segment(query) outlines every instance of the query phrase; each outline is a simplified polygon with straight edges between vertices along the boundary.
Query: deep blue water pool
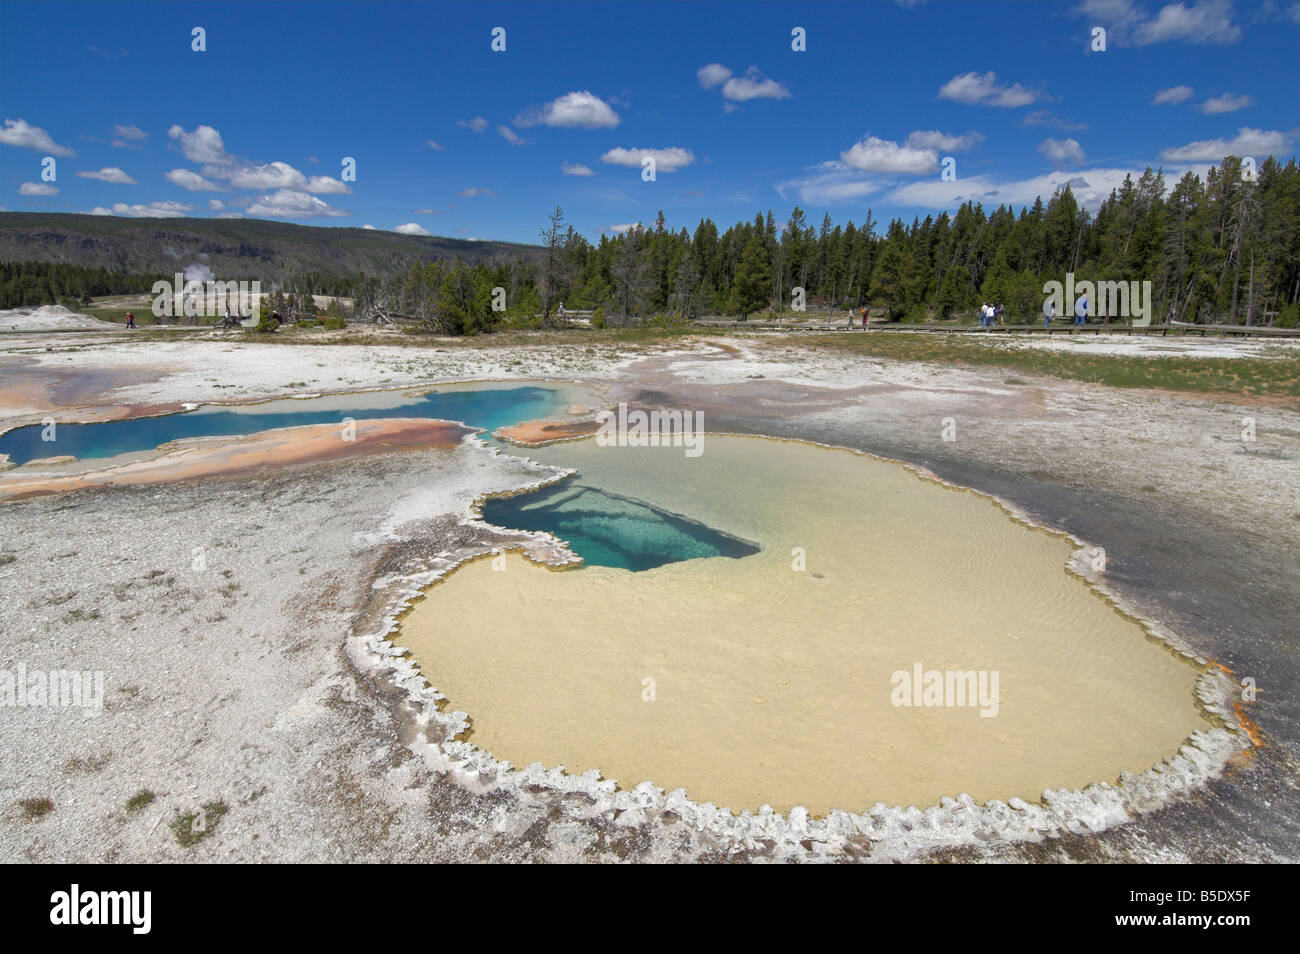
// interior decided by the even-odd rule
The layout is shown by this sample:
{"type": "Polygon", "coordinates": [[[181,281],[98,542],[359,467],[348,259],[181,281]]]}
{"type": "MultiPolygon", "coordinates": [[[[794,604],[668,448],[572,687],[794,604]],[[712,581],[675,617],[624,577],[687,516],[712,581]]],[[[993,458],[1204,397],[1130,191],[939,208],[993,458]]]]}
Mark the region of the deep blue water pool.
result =
{"type": "Polygon", "coordinates": [[[241,435],[274,428],[336,422],[348,417],[356,420],[386,418],[430,418],[457,421],[491,431],[498,427],[563,413],[564,395],[556,389],[535,386],[434,392],[394,407],[376,408],[369,407],[313,409],[311,399],[302,400],[302,410],[258,412],[256,405],[239,412],[207,408],[156,417],[82,424],[57,424],[53,441],[43,441],[41,425],[24,426],[0,435],[0,453],[7,454],[16,466],[34,459],[70,455],[80,459],[109,457],[124,453],[151,450],[162,444],[182,438],[241,435]]]}
{"type": "Polygon", "coordinates": [[[567,481],[532,493],[484,501],[482,516],[489,523],[521,530],[548,531],[569,542],[570,548],[590,564],[642,571],[666,564],[697,558],[723,556],[738,558],[758,553],[760,547],[676,514],[592,486],[567,481]]]}

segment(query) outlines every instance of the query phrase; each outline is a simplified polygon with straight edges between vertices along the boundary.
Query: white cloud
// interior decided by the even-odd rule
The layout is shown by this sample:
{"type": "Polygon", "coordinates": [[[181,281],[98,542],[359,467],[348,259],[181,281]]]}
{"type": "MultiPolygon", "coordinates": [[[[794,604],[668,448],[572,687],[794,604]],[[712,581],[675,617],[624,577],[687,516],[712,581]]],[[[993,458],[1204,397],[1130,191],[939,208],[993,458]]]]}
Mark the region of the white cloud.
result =
{"type": "Polygon", "coordinates": [[[104,167],[96,171],[88,171],[84,170],[76,172],[76,176],[108,183],[133,185],[138,183],[121,169],[117,167],[104,167]]]}
{"type": "Polygon", "coordinates": [[[489,189],[482,189],[474,187],[461,190],[456,195],[461,198],[495,197],[496,193],[489,189]]]}
{"type": "Polygon", "coordinates": [[[376,227],[371,224],[365,224],[360,227],[364,230],[377,230],[376,227]]]}
{"type": "Polygon", "coordinates": [[[136,141],[142,141],[148,137],[148,134],[135,125],[116,125],[113,130],[113,135],[125,140],[136,141]]]}
{"type": "Polygon", "coordinates": [[[395,227],[394,231],[405,235],[428,236],[432,234],[421,226],[415,223],[408,223],[395,227]]]}
{"type": "Polygon", "coordinates": [[[444,151],[444,147],[434,140],[430,139],[426,140],[426,144],[435,151],[444,151]]]}
{"type": "Polygon", "coordinates": [[[1087,18],[1106,29],[1108,41],[1116,40],[1123,42],[1131,38],[1132,31],[1145,14],[1135,7],[1133,0],[1084,0],[1075,9],[1076,13],[1087,18]]]}
{"type": "Polygon", "coordinates": [[[441,215],[446,214],[445,211],[433,208],[418,208],[412,210],[412,214],[423,215],[441,215]]]}
{"type": "Polygon", "coordinates": [[[224,203],[218,199],[210,199],[208,205],[210,211],[220,211],[224,209],[224,203]]]}
{"type": "Polygon", "coordinates": [[[1063,140],[1048,138],[1038,145],[1038,151],[1052,163],[1058,169],[1081,164],[1085,159],[1085,153],[1077,140],[1070,138],[1063,140]]]}
{"type": "Polygon", "coordinates": [[[1232,23],[1232,12],[1230,4],[1216,0],[1205,0],[1187,6],[1182,3],[1171,3],[1161,8],[1155,19],[1141,22],[1134,32],[1134,40],[1139,46],[1169,41],[1182,41],[1199,44],[1218,44],[1233,43],[1240,39],[1241,28],[1232,23]]]}
{"type": "Polygon", "coordinates": [[[177,142],[182,153],[188,159],[202,164],[201,175],[190,170],[173,169],[165,177],[174,184],[192,191],[224,189],[211,180],[226,180],[230,187],[257,191],[278,190],[293,192],[328,194],[352,194],[352,188],[332,176],[306,176],[290,164],[280,161],[263,164],[252,163],[226,152],[220,133],[212,127],[202,124],[189,133],[178,125],[172,125],[167,136],[177,142]]]}
{"type": "Polygon", "coordinates": [[[918,181],[902,186],[882,198],[884,203],[932,209],[955,209],[967,201],[983,203],[987,208],[1005,204],[1012,207],[1029,206],[1040,196],[1046,202],[1055,191],[1068,183],[1081,205],[1094,210],[1130,175],[1136,180],[1143,174],[1143,169],[1104,168],[1081,171],[1059,171],[1026,179],[1005,181],[983,176],[967,177],[952,181],[943,181],[937,178],[918,181]]]}
{"type": "Polygon", "coordinates": [[[263,196],[247,209],[249,215],[265,217],[282,218],[334,217],[349,215],[346,211],[333,208],[322,200],[302,191],[282,189],[263,196]]]}
{"type": "MultiPolygon", "coordinates": [[[[308,177],[294,167],[284,162],[276,161],[265,164],[211,165],[203,167],[203,174],[213,177],[225,179],[235,188],[261,191],[277,189],[324,194],[352,194],[351,188],[340,180],[329,176],[316,176],[308,177]]],[[[179,177],[191,182],[197,181],[186,177],[179,177]]],[[[182,181],[173,180],[179,185],[185,185],[182,181]]]]}
{"type": "Polygon", "coordinates": [[[744,102],[756,99],[781,99],[793,96],[785,86],[773,80],[764,78],[756,67],[750,67],[744,77],[732,77],[722,85],[722,94],[726,99],[736,102],[744,102]]]}
{"type": "Polygon", "coordinates": [[[313,176],[308,179],[306,190],[311,193],[322,194],[352,194],[352,189],[342,181],[328,176],[313,176]]]}
{"type": "Polygon", "coordinates": [[[696,75],[700,84],[705,90],[720,86],[723,97],[729,101],[724,107],[725,113],[736,110],[735,103],[759,99],[784,99],[792,96],[787,87],[773,80],[764,78],[757,67],[751,66],[743,76],[735,76],[729,68],[719,63],[711,63],[698,69],[696,75]]]}
{"type": "Polygon", "coordinates": [[[636,223],[612,224],[601,231],[606,232],[610,232],[622,234],[632,230],[644,228],[641,222],[634,222],[636,223]]]}
{"type": "Polygon", "coordinates": [[[528,141],[521,137],[516,133],[507,125],[498,125],[497,130],[500,136],[513,146],[526,145],[528,141]]]}
{"type": "Polygon", "coordinates": [[[222,187],[190,170],[177,168],[172,170],[165,174],[165,178],[172,183],[190,191],[218,191],[222,187]]]}
{"type": "Polygon", "coordinates": [[[811,175],[777,184],[775,188],[784,200],[792,190],[801,202],[811,205],[840,205],[879,191],[882,186],[879,181],[862,177],[860,172],[837,161],[828,161],[814,167],[811,175]]]}
{"type": "Polygon", "coordinates": [[[26,196],[51,196],[58,195],[60,190],[56,187],[45,183],[23,182],[18,189],[19,194],[26,196]]]}
{"type": "Polygon", "coordinates": [[[1149,18],[1147,10],[1131,0],[1085,0],[1074,9],[1076,13],[1106,28],[1108,40],[1120,44],[1148,45],[1161,42],[1180,41],[1199,44],[1236,42],[1241,37],[1241,29],[1232,22],[1232,7],[1229,0],[1194,0],[1190,3],[1176,2],[1165,4],[1153,19],[1149,18]]]}
{"type": "Polygon", "coordinates": [[[177,141],[183,155],[193,162],[221,165],[227,164],[233,160],[226,152],[220,133],[211,126],[199,125],[192,132],[187,132],[179,125],[174,125],[168,129],[168,137],[177,141]]]}
{"type": "Polygon", "coordinates": [[[621,120],[617,113],[604,101],[587,90],[567,93],[541,107],[530,108],[515,119],[515,124],[524,127],[543,125],[555,127],[571,127],[592,129],[617,127],[621,120]]]}
{"type": "Polygon", "coordinates": [[[35,149],[57,156],[74,156],[73,150],[57,145],[47,131],[42,128],[30,125],[22,118],[14,120],[4,119],[4,128],[0,130],[0,144],[11,146],[35,149]]]}
{"type": "Polygon", "coordinates": [[[1192,87],[1184,85],[1180,85],[1158,91],[1154,96],[1152,102],[1157,105],[1175,105],[1183,103],[1193,95],[1194,91],[1192,87]]]}
{"type": "Polygon", "coordinates": [[[480,133],[487,129],[489,123],[487,119],[483,117],[475,117],[469,120],[458,120],[457,125],[467,128],[480,133]]]}
{"type": "Polygon", "coordinates": [[[1212,97],[1208,99],[1199,107],[1202,112],[1208,115],[1214,115],[1233,112],[1253,105],[1255,101],[1250,95],[1237,95],[1225,93],[1217,97],[1212,97]]]}
{"type": "Polygon", "coordinates": [[[867,136],[842,153],[840,158],[846,167],[864,171],[883,173],[924,174],[937,170],[939,158],[933,149],[919,149],[871,136],[867,136]]]}
{"type": "Polygon", "coordinates": [[[732,75],[732,71],[724,65],[717,63],[712,63],[697,69],[697,75],[698,81],[703,88],[710,89],[728,80],[732,75]]]}
{"type": "Polygon", "coordinates": [[[277,161],[265,164],[244,166],[230,171],[228,178],[232,186],[251,190],[288,189],[305,190],[307,183],[306,177],[299,171],[286,163],[277,161]]]}
{"type": "Polygon", "coordinates": [[[584,177],[597,175],[596,173],[586,165],[579,163],[570,163],[566,161],[561,164],[563,175],[584,177]]]}
{"type": "Polygon", "coordinates": [[[677,147],[661,149],[646,149],[638,148],[628,149],[617,147],[606,152],[600,157],[603,162],[616,165],[635,167],[641,167],[643,158],[648,156],[654,158],[656,171],[663,172],[671,172],[690,165],[695,161],[694,155],[690,150],[677,147]]]}
{"type": "Polygon", "coordinates": [[[89,214],[100,215],[113,215],[129,217],[161,217],[165,218],[180,217],[185,217],[187,212],[191,211],[195,208],[188,204],[172,201],[164,201],[145,204],[139,204],[129,205],[125,203],[116,203],[111,208],[97,207],[91,210],[89,214]]]}
{"type": "Polygon", "coordinates": [[[928,149],[946,152],[958,152],[967,150],[984,141],[986,137],[978,132],[971,131],[961,135],[955,135],[945,134],[937,130],[923,131],[919,130],[911,132],[904,143],[909,147],[919,149],[928,149]]]}
{"type": "Polygon", "coordinates": [[[1007,86],[998,83],[996,74],[991,70],[982,74],[973,71],[955,76],[942,86],[939,92],[939,98],[970,104],[1014,108],[1037,102],[1043,95],[1030,90],[1018,83],[1007,86]]]}
{"type": "Polygon", "coordinates": [[[1281,132],[1240,127],[1237,135],[1231,139],[1219,139],[1196,141],[1179,147],[1163,150],[1160,154],[1161,160],[1177,162],[1217,162],[1227,155],[1259,157],[1280,154],[1285,150],[1286,136],[1281,132]]]}

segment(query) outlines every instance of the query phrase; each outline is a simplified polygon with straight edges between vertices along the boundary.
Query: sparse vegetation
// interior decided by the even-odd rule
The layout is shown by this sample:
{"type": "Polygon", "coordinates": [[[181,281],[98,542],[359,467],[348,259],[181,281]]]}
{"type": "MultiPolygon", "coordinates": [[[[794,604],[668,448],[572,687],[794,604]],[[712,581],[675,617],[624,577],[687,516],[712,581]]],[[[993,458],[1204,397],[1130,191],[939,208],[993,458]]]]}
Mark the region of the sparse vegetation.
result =
{"type": "Polygon", "coordinates": [[[141,789],[127,800],[125,804],[125,808],[127,812],[135,812],[141,810],[155,800],[156,796],[153,792],[147,789],[141,789]]]}
{"type": "Polygon", "coordinates": [[[1171,356],[1092,355],[1025,347],[1013,347],[997,342],[954,335],[893,333],[821,335],[800,341],[808,346],[896,360],[992,367],[1122,388],[1144,388],[1239,395],[1300,398],[1300,357],[1274,358],[1198,358],[1171,356]]]}
{"type": "Polygon", "coordinates": [[[65,764],[65,769],[70,772],[92,773],[97,772],[106,766],[111,759],[112,752],[105,752],[87,757],[73,757],[65,764]]]}
{"type": "Polygon", "coordinates": [[[185,847],[191,847],[212,833],[228,810],[228,806],[223,801],[217,800],[203,804],[198,812],[177,813],[169,824],[177,843],[185,847]]]}
{"type": "Polygon", "coordinates": [[[20,801],[19,805],[28,819],[36,819],[48,814],[54,810],[54,802],[48,797],[32,797],[20,801]]]}

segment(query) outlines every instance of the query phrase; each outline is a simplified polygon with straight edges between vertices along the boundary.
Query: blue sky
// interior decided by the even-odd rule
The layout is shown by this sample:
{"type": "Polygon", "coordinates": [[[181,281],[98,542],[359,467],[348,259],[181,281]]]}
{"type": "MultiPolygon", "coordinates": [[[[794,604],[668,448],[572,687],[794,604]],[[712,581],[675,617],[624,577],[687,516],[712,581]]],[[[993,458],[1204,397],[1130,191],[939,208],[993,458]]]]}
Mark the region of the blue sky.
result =
{"type": "Polygon", "coordinates": [[[255,217],[317,225],[419,230],[438,235],[531,242],[556,204],[589,239],[665,212],[670,226],[692,229],[706,215],[725,227],[771,207],[781,222],[796,203],[816,225],[828,210],[836,222],[938,213],[970,198],[1020,207],[1068,180],[1093,205],[1129,172],[1163,164],[1169,183],[1185,169],[1202,170],[1225,154],[1295,156],[1300,134],[1300,2],[1073,0],[1059,2],[659,3],[379,3],[3,3],[0,13],[0,207],[11,210],[255,217]],[[1093,27],[1106,29],[1106,51],[1091,50],[1093,27]],[[656,158],[656,180],[643,182],[641,159],[656,158]],[[494,27],[505,28],[505,52],[491,50],[494,27]],[[206,52],[191,49],[195,26],[205,29],[206,52]],[[806,51],[792,50],[793,28],[806,30],[806,51]],[[42,180],[42,159],[55,158],[55,180],[42,180]],[[343,157],[356,159],[356,178],[344,181],[343,157]],[[941,178],[946,157],[955,160],[956,180],[941,178]]]}

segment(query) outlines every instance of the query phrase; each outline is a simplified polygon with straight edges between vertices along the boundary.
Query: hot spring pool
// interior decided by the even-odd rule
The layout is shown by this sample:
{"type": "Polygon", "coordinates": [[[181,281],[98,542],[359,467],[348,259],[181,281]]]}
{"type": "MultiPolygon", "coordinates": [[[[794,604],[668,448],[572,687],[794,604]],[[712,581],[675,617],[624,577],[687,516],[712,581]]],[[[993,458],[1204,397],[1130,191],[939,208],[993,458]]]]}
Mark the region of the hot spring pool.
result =
{"type": "Polygon", "coordinates": [[[42,425],[23,426],[0,435],[0,454],[8,454],[12,463],[18,466],[34,459],[70,455],[79,459],[104,458],[153,449],[165,443],[184,438],[245,435],[276,428],[338,422],[346,418],[430,418],[461,422],[488,430],[537,418],[562,417],[564,407],[575,401],[572,389],[526,385],[459,385],[442,387],[420,396],[394,391],[300,399],[285,399],[257,404],[230,406],[207,405],[184,413],[81,424],[57,424],[53,441],[42,440],[42,425]]]}
{"type": "Polygon", "coordinates": [[[431,589],[404,619],[396,641],[410,648],[425,675],[472,723],[470,741],[519,767],[536,762],[578,773],[594,768],[628,789],[644,781],[731,809],[869,810],[875,803],[925,806],[964,792],[978,800],[1038,797],[1045,788],[1080,788],[1152,767],[1208,722],[1193,698],[1199,668],[1176,656],[1065,568],[1074,546],[1068,539],[1020,524],[989,498],[929,481],[894,463],[801,443],[709,435],[702,456],[688,460],[679,448],[602,447],[592,440],[517,451],[544,462],[578,469],[578,476],[543,492],[485,504],[484,516],[510,526],[554,530],[590,562],[557,572],[517,556],[467,563],[431,589]]]}

